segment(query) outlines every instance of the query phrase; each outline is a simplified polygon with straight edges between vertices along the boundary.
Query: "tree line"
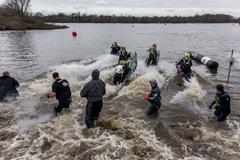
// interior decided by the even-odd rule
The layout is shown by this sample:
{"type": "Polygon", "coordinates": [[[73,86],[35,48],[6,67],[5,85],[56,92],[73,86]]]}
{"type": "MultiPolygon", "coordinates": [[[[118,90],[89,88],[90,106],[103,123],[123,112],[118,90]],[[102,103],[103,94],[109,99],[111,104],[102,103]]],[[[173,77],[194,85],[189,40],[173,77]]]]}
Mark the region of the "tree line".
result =
{"type": "Polygon", "coordinates": [[[49,15],[43,15],[43,14],[39,12],[35,14],[30,13],[29,10],[31,6],[31,0],[5,0],[5,3],[4,3],[2,8],[0,8],[1,12],[6,12],[3,14],[7,14],[7,12],[3,9],[5,8],[9,8],[16,12],[20,17],[30,17],[42,20],[46,22],[61,23],[238,23],[240,22],[240,18],[234,18],[233,16],[224,14],[209,14],[190,16],[152,16],[154,17],[146,16],[139,17],[135,16],[128,16],[106,15],[94,15],[80,14],[80,12],[76,13],[69,14],[61,13],[49,15]]]}
{"type": "Polygon", "coordinates": [[[47,22],[62,23],[236,23],[240,22],[240,18],[237,19],[230,15],[222,14],[208,14],[191,16],[185,17],[187,16],[164,16],[166,17],[160,16],[161,17],[155,16],[151,17],[147,16],[138,17],[134,16],[127,16],[105,15],[90,15],[77,13],[67,14],[61,13],[50,15],[44,16],[44,15],[40,13],[36,13],[34,16],[43,20],[47,22]]]}

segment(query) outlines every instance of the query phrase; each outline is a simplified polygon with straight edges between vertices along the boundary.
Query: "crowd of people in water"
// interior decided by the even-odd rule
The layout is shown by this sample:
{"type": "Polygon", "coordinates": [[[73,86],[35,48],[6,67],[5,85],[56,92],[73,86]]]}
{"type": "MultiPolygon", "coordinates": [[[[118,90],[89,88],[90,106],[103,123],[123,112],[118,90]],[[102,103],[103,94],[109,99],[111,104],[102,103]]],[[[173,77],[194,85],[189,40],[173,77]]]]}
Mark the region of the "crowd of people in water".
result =
{"type": "MultiPolygon", "coordinates": [[[[94,128],[99,117],[101,110],[103,106],[103,97],[106,93],[105,82],[99,78],[100,76],[100,71],[96,69],[91,72],[92,80],[86,83],[80,92],[80,96],[87,99],[87,102],[85,114],[85,123],[87,128],[94,128]]],[[[122,84],[130,75],[136,67],[137,60],[133,58],[134,54],[127,51],[125,47],[119,46],[115,41],[111,48],[111,54],[119,56],[118,64],[116,65],[114,78],[113,79],[113,84],[116,85],[122,84]]],[[[52,91],[47,94],[47,98],[55,97],[58,101],[58,105],[54,107],[54,113],[56,116],[64,110],[62,109],[68,109],[72,101],[72,95],[69,82],[65,79],[61,79],[58,72],[54,72],[52,75],[54,81],[52,85],[52,91]]],[[[218,121],[224,121],[231,112],[230,105],[230,95],[224,90],[224,86],[222,84],[218,84],[216,87],[217,92],[214,100],[209,107],[210,110],[215,109],[214,115],[215,115],[218,121]]],[[[0,78],[0,103],[7,103],[16,100],[19,95],[17,89],[19,87],[19,83],[15,78],[11,77],[9,71],[4,71],[2,76],[0,78]]],[[[151,92],[147,95],[144,96],[144,99],[150,103],[150,104],[147,110],[146,115],[150,116],[154,114],[157,114],[161,106],[161,91],[158,85],[157,80],[153,78],[150,82],[151,92]]],[[[184,78],[190,82],[192,71],[191,69],[192,65],[191,55],[189,53],[185,53],[183,57],[176,62],[176,66],[178,71],[179,76],[184,78]]],[[[160,54],[157,49],[157,45],[154,43],[148,51],[148,57],[146,60],[146,65],[157,65],[160,54]]]]}

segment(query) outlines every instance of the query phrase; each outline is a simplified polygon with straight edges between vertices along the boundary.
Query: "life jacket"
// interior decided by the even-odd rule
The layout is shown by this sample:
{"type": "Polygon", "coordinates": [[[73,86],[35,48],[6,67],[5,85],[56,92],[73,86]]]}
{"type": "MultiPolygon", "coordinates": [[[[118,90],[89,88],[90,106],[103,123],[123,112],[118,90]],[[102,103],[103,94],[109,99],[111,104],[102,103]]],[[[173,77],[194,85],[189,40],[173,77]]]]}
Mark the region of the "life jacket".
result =
{"type": "Polygon", "coordinates": [[[228,96],[230,95],[226,92],[223,92],[225,93],[219,96],[216,96],[215,99],[215,103],[214,104],[215,108],[219,108],[220,106],[220,98],[227,96],[228,96]]]}
{"type": "Polygon", "coordinates": [[[149,56],[154,57],[155,59],[156,55],[156,50],[154,48],[150,48],[149,51],[149,56]]]}

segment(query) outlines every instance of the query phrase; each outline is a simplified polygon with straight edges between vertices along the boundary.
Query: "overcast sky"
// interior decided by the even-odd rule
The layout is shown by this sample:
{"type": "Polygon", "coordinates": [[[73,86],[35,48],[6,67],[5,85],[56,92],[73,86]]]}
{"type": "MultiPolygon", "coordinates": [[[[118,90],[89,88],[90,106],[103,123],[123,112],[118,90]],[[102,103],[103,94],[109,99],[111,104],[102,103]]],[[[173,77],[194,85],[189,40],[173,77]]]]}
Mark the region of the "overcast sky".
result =
{"type": "MultiPolygon", "coordinates": [[[[32,0],[32,11],[35,12],[53,13],[61,12],[65,12],[69,13],[76,12],[80,11],[81,13],[98,14],[112,14],[135,15],[139,16],[144,15],[151,16],[155,15],[159,16],[174,15],[193,15],[197,13],[199,14],[206,13],[224,13],[229,14],[240,17],[240,0],[32,0]]],[[[4,2],[6,0],[0,0],[0,3],[4,2]]]]}

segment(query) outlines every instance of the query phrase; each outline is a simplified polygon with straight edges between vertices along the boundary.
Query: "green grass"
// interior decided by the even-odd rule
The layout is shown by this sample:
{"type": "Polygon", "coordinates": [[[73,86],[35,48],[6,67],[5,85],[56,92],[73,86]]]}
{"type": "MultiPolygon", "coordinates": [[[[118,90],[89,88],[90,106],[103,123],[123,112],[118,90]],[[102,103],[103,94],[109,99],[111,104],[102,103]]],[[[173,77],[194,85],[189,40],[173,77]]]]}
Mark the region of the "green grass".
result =
{"type": "Polygon", "coordinates": [[[29,16],[23,17],[18,16],[12,9],[4,8],[0,8],[0,31],[1,29],[10,30],[28,30],[37,29],[41,30],[58,29],[63,29],[68,27],[66,26],[60,26],[52,24],[48,24],[44,22],[43,21],[29,16]]]}

